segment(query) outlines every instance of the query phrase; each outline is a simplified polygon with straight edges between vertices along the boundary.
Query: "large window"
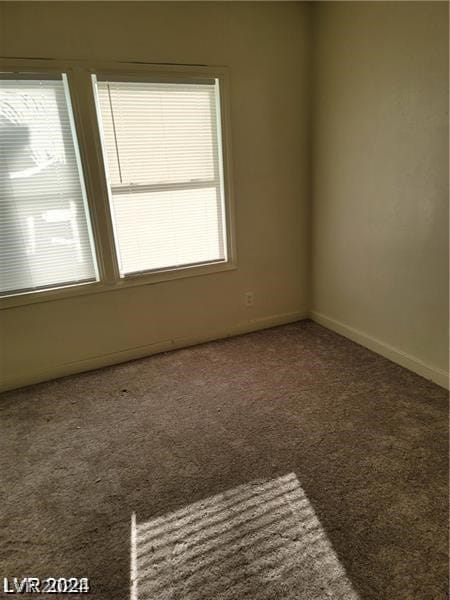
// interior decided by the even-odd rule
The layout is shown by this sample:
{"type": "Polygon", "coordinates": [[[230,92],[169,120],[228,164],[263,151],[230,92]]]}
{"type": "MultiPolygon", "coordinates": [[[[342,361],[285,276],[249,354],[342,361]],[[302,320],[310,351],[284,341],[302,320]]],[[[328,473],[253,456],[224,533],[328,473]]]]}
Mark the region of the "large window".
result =
{"type": "Polygon", "coordinates": [[[61,296],[101,291],[178,277],[206,274],[234,267],[230,209],[230,192],[225,123],[224,83],[227,79],[223,69],[133,67],[128,76],[125,65],[107,65],[105,72],[76,61],[66,63],[63,70],[47,62],[20,69],[24,61],[17,67],[8,69],[13,60],[0,59],[0,285],[1,307],[61,296]]]}
{"type": "Polygon", "coordinates": [[[94,75],[97,92],[99,113],[101,117],[103,147],[108,174],[112,216],[121,275],[225,260],[226,256],[220,146],[219,99],[218,81],[213,80],[200,83],[126,82],[97,81],[94,75]]]}
{"type": "Polygon", "coordinates": [[[60,80],[30,79],[0,79],[0,293],[7,294],[30,291],[97,280],[97,270],[84,188],[83,175],[81,171],[66,79],[64,75],[60,80]]]}

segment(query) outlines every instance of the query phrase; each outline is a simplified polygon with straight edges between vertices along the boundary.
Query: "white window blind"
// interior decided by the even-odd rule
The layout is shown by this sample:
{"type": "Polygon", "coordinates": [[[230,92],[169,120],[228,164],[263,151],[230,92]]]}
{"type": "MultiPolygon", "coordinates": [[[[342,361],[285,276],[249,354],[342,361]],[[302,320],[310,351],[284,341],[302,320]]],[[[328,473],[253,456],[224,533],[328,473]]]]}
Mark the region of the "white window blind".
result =
{"type": "Polygon", "coordinates": [[[67,83],[64,74],[60,80],[16,79],[0,79],[0,294],[7,294],[49,288],[97,280],[97,270],[76,139],[71,112],[67,83]]]}
{"type": "Polygon", "coordinates": [[[134,273],[222,261],[226,260],[225,218],[224,214],[219,97],[218,81],[213,79],[201,82],[120,82],[100,81],[93,77],[97,93],[97,106],[101,123],[103,150],[109,180],[111,208],[119,266],[121,276],[134,273]]]}

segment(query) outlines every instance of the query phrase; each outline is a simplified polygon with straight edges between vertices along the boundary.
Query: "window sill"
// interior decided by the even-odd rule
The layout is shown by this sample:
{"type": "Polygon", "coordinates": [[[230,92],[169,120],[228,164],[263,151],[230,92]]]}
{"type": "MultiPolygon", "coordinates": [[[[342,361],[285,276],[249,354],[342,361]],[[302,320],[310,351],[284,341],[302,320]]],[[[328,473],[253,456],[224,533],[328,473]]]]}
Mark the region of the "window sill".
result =
{"type": "Polygon", "coordinates": [[[104,281],[86,283],[69,286],[19,294],[0,298],[0,310],[40,303],[67,299],[75,297],[127,289],[145,285],[149,285],[198,276],[202,276],[227,271],[236,270],[237,266],[233,261],[221,263],[214,263],[147,273],[126,276],[122,279],[110,282],[104,281]]]}

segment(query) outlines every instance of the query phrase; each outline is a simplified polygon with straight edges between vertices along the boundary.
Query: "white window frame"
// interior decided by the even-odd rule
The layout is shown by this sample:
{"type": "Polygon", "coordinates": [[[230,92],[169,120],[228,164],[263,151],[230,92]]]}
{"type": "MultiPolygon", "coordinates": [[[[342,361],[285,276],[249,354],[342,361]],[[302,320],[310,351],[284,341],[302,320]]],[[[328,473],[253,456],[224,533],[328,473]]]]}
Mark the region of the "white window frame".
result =
{"type": "Polygon", "coordinates": [[[236,242],[234,222],[234,209],[231,162],[229,79],[228,67],[175,65],[162,65],[146,63],[120,63],[65,60],[15,59],[0,58],[0,72],[17,73],[24,79],[27,73],[32,77],[38,74],[46,75],[66,73],[69,87],[74,121],[84,178],[99,275],[99,281],[9,295],[0,298],[0,309],[128,288],[195,276],[201,276],[237,269],[236,242]],[[214,262],[198,265],[175,267],[153,271],[120,276],[110,209],[107,173],[104,162],[92,80],[92,75],[96,75],[98,79],[141,81],[160,79],[187,81],[195,79],[219,79],[220,107],[225,231],[226,237],[226,261],[214,262]]]}

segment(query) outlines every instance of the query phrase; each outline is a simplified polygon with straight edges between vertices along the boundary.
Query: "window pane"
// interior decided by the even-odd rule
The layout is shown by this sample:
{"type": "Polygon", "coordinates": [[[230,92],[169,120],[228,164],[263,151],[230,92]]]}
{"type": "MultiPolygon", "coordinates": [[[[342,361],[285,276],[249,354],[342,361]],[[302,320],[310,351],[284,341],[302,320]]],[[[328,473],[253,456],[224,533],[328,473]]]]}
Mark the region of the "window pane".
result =
{"type": "Polygon", "coordinates": [[[103,149],[108,172],[112,213],[121,275],[131,273],[225,260],[223,195],[219,122],[218,84],[212,79],[210,83],[98,82],[93,78],[96,85],[98,109],[101,122],[103,149]]]}
{"type": "Polygon", "coordinates": [[[216,114],[214,85],[143,83],[122,82],[118,83],[99,82],[98,87],[99,104],[103,120],[104,138],[112,185],[121,184],[141,184],[214,179],[217,157],[217,140],[214,134],[216,114]]]}
{"type": "Polygon", "coordinates": [[[83,183],[65,80],[9,80],[0,80],[0,291],[7,294],[97,280],[96,267],[83,183]]]}
{"type": "Polygon", "coordinates": [[[220,260],[222,256],[221,241],[216,233],[220,230],[220,216],[217,210],[216,188],[119,194],[113,195],[113,201],[120,247],[121,272],[128,273],[220,260]]]}

